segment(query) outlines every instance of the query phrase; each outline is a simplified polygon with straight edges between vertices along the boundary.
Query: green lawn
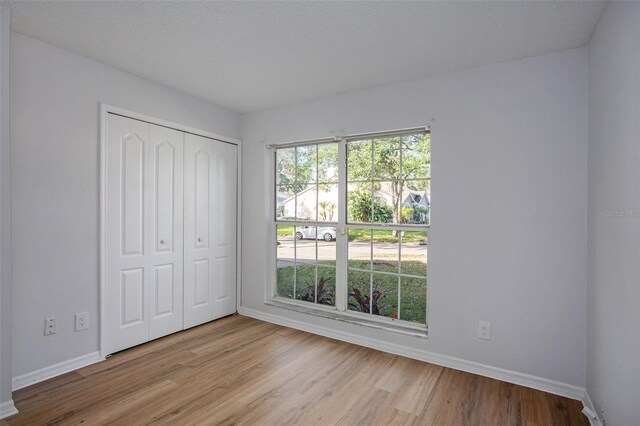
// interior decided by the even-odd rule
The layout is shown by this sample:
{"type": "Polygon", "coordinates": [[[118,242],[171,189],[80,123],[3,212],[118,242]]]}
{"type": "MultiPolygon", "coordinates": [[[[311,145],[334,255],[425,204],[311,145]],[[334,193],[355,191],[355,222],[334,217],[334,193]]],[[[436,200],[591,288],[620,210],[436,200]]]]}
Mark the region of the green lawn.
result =
{"type": "MultiPolygon", "coordinates": [[[[394,243],[398,241],[398,237],[393,236],[392,231],[384,230],[373,230],[373,236],[374,242],[394,243]]],[[[370,239],[371,231],[366,229],[349,228],[349,241],[369,241],[370,239]]],[[[428,232],[406,231],[403,237],[403,242],[417,242],[426,241],[428,237],[428,232]]],[[[294,225],[277,225],[277,236],[293,236],[294,225]]]]}
{"type": "MultiPolygon", "coordinates": [[[[426,324],[426,294],[427,282],[426,278],[400,277],[400,283],[397,276],[376,273],[375,270],[388,270],[382,268],[378,269],[374,268],[374,273],[368,272],[349,270],[348,275],[348,293],[354,293],[357,288],[362,296],[361,301],[366,302],[364,308],[355,297],[349,296],[348,305],[349,310],[368,312],[371,287],[371,280],[373,276],[373,289],[375,294],[379,293],[381,296],[376,304],[378,315],[394,318],[398,316],[398,285],[400,284],[400,308],[399,319],[407,321],[426,324]]],[[[334,305],[335,285],[335,268],[303,264],[298,266],[296,277],[296,292],[294,296],[294,267],[290,266],[278,268],[277,275],[277,294],[282,297],[293,298],[300,300],[312,301],[314,297],[313,292],[317,268],[317,278],[326,280],[325,291],[321,296],[334,305]]],[[[425,275],[425,264],[418,261],[406,261],[401,264],[404,272],[425,275]]],[[[361,268],[361,261],[350,261],[349,266],[361,268]]],[[[397,268],[397,262],[390,262],[388,268],[397,268]]]]}

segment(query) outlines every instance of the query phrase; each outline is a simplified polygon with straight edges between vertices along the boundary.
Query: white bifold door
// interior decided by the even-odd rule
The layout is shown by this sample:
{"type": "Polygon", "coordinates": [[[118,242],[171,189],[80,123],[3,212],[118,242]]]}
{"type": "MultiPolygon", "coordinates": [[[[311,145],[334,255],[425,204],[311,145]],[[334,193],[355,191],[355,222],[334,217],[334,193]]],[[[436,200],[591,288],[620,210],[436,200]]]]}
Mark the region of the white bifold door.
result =
{"type": "Polygon", "coordinates": [[[237,146],[114,114],[108,114],[107,124],[105,174],[105,300],[105,352],[111,353],[236,312],[235,272],[237,161],[237,146]]]}
{"type": "Polygon", "coordinates": [[[237,194],[235,190],[237,183],[237,146],[225,143],[212,144],[210,139],[186,133],[185,138],[185,192],[185,227],[184,317],[185,328],[193,326],[234,313],[236,309],[236,216],[237,194]]]}

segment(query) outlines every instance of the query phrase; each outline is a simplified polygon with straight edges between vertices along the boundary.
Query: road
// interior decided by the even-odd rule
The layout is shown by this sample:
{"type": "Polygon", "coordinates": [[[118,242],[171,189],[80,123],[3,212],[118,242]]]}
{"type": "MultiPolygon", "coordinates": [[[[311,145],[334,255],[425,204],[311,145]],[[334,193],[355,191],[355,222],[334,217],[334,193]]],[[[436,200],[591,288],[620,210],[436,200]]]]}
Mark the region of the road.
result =
{"type": "MultiPolygon", "coordinates": [[[[281,235],[278,239],[279,245],[277,251],[279,264],[284,261],[294,262],[294,238],[291,236],[282,237],[281,235]]],[[[297,255],[298,261],[314,261],[316,257],[316,240],[305,239],[297,241],[297,255]]],[[[402,246],[402,256],[403,260],[424,260],[427,253],[427,246],[416,243],[404,243],[402,246]]],[[[371,258],[371,247],[369,242],[350,242],[348,250],[350,260],[367,260],[371,258]]],[[[389,243],[375,243],[373,248],[374,252],[374,259],[385,260],[397,259],[398,251],[398,245],[389,243]]],[[[319,261],[336,259],[336,242],[332,241],[328,242],[323,240],[317,240],[317,252],[319,261]]]]}

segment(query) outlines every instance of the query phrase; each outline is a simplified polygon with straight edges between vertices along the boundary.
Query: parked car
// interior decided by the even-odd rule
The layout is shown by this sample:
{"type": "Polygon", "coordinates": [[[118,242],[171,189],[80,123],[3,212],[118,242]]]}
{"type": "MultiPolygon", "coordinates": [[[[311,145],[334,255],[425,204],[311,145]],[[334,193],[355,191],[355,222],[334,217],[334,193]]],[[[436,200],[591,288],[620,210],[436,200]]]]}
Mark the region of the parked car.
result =
{"type": "Polygon", "coordinates": [[[323,239],[326,241],[332,241],[336,239],[336,228],[332,227],[301,226],[296,228],[294,236],[297,240],[308,239],[323,239]]]}

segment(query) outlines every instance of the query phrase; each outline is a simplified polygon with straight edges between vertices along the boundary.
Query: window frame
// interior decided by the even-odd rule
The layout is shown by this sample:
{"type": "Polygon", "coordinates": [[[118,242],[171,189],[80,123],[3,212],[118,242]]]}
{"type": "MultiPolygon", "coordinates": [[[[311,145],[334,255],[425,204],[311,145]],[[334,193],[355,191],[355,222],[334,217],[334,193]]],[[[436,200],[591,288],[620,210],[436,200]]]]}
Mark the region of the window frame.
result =
{"type": "MultiPolygon", "coordinates": [[[[340,137],[317,139],[288,143],[268,145],[265,158],[269,167],[269,187],[267,193],[269,197],[269,235],[267,239],[268,248],[267,283],[265,290],[265,304],[271,305],[357,324],[388,330],[419,337],[427,337],[429,322],[430,269],[428,260],[424,277],[427,281],[425,308],[425,324],[417,324],[409,321],[354,311],[348,309],[348,235],[349,229],[415,231],[428,233],[431,247],[431,236],[430,232],[431,220],[426,224],[380,223],[349,223],[347,219],[348,207],[347,147],[349,142],[366,139],[376,139],[386,137],[416,134],[431,134],[431,127],[424,127],[349,135],[340,137]],[[338,197],[339,201],[337,221],[302,220],[297,218],[297,212],[294,220],[279,220],[277,214],[278,203],[277,196],[279,185],[277,181],[277,150],[302,146],[318,145],[337,142],[338,150],[338,197]],[[324,305],[283,297],[277,295],[277,226],[313,226],[324,227],[331,226],[336,228],[335,299],[335,306],[324,305]],[[340,290],[338,282],[345,288],[340,290]]],[[[399,238],[398,261],[401,262],[402,243],[399,238]]],[[[401,280],[403,276],[400,269],[395,275],[401,280]]],[[[429,210],[431,213],[431,190],[429,210]]],[[[316,194],[316,209],[319,204],[316,194]]],[[[316,220],[320,212],[316,211],[316,220]]]]}

